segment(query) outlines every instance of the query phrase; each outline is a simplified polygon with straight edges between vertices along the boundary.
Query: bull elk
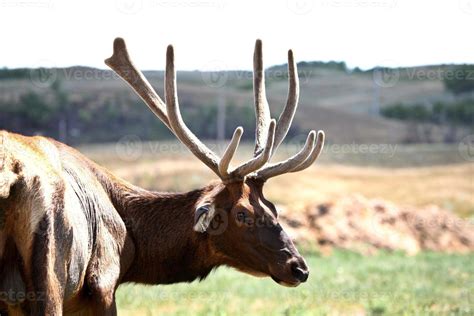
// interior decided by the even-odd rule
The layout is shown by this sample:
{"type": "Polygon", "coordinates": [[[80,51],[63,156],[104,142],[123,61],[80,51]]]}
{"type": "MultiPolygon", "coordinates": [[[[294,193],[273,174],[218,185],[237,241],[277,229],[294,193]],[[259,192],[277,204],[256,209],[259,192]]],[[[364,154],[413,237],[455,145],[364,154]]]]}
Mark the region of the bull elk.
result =
{"type": "Polygon", "coordinates": [[[238,126],[221,158],[191,132],[182,119],[178,102],[173,47],[169,46],[166,53],[165,98],[163,102],[140,71],[132,64],[123,39],[117,38],[114,42],[113,55],[104,62],[130,85],[152,111],[189,150],[221,179],[202,188],[185,193],[162,193],[145,190],[116,177],[75,150],[61,143],[45,137],[28,137],[1,131],[0,158],[0,301],[5,313],[12,315],[50,315],[71,314],[116,315],[115,292],[119,284],[130,282],[149,284],[168,284],[203,279],[216,267],[225,265],[256,276],[268,276],[281,285],[296,286],[307,280],[309,272],[305,261],[279,223],[276,207],[262,195],[265,181],[278,175],[305,170],[319,157],[324,141],[324,133],[311,130],[302,149],[287,160],[275,163],[268,163],[285,137],[292,122],[299,98],[299,84],[297,70],[292,51],[288,51],[289,89],[287,103],[278,120],[271,119],[265,91],[261,40],[256,41],[254,56],[254,97],[256,113],[256,138],[253,158],[231,169],[230,165],[244,130],[238,126]]]}

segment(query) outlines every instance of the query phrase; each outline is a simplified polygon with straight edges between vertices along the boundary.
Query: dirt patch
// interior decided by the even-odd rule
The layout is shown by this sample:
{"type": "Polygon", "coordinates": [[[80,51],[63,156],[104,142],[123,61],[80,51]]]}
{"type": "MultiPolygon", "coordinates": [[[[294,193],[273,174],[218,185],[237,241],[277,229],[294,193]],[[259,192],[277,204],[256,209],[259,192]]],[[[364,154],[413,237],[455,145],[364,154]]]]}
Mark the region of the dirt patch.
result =
{"type": "Polygon", "coordinates": [[[364,253],[371,253],[378,249],[395,250],[401,250],[413,255],[422,250],[463,253],[474,251],[474,221],[462,219],[452,213],[434,205],[418,208],[406,206],[399,206],[383,200],[365,198],[359,195],[355,195],[330,202],[306,207],[303,212],[282,212],[281,217],[283,224],[298,244],[317,244],[323,251],[338,248],[349,249],[364,253]]]}

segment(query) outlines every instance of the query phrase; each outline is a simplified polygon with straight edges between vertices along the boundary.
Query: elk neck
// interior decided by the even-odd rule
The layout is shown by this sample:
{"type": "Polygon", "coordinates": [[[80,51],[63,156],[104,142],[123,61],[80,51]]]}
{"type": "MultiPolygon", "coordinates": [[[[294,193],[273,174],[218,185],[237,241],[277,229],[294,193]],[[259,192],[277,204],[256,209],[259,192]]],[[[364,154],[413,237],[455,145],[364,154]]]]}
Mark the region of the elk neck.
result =
{"type": "Polygon", "coordinates": [[[122,282],[132,282],[150,284],[167,284],[179,282],[190,282],[196,279],[203,279],[215,268],[222,264],[219,256],[212,252],[207,234],[199,233],[193,230],[195,208],[204,194],[223,184],[217,182],[200,189],[184,193],[168,193],[154,192],[139,188],[117,178],[107,172],[104,177],[99,177],[104,182],[114,205],[124,221],[134,246],[134,259],[124,276],[122,282]]]}

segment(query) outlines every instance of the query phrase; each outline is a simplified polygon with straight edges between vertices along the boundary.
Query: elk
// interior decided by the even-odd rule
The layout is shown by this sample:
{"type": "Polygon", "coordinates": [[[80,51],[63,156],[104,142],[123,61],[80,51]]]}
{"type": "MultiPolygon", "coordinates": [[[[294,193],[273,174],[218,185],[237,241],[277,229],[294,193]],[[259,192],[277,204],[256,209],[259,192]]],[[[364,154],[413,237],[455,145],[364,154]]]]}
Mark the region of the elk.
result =
{"type": "Polygon", "coordinates": [[[288,51],[289,89],[287,102],[278,120],[271,119],[265,91],[261,41],[257,40],[254,53],[254,95],[256,118],[255,148],[253,158],[231,169],[230,164],[239,144],[244,129],[237,127],[221,158],[211,150],[188,129],[181,116],[177,93],[173,46],[168,46],[166,56],[165,87],[165,102],[160,98],[140,71],[132,63],[123,39],[117,38],[114,42],[112,56],[105,61],[143,100],[151,110],[191,152],[220,178],[202,188],[185,193],[162,193],[145,190],[116,177],[75,150],[55,140],[39,136],[29,137],[3,131],[0,135],[0,301],[4,313],[11,315],[54,315],[67,314],[116,315],[115,292],[121,283],[167,284],[204,279],[215,268],[225,265],[255,276],[267,276],[284,286],[296,286],[307,280],[309,271],[305,261],[279,223],[276,207],[262,195],[264,183],[272,177],[309,168],[318,157],[324,144],[324,132],[310,131],[302,149],[287,160],[274,163],[269,162],[286,135],[292,122],[299,98],[299,84],[297,70],[292,51],[288,51]]]}

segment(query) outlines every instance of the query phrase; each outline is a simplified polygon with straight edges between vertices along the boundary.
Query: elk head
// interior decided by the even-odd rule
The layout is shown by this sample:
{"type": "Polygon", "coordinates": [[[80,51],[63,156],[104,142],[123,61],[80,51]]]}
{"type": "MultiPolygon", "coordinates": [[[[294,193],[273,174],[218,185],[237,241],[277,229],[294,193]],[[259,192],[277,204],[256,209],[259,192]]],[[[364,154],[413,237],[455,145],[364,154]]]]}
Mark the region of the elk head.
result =
{"type": "Polygon", "coordinates": [[[207,237],[212,252],[226,264],[253,275],[270,276],[281,285],[296,286],[308,279],[309,271],[304,259],[298,252],[292,241],[278,223],[278,214],[274,205],[263,196],[263,184],[270,178],[281,174],[300,171],[309,167],[318,158],[324,143],[324,133],[312,131],[308,134],[306,142],[301,150],[287,160],[275,163],[269,162],[274,153],[285,137],[292,122],[299,98],[299,84],[297,70],[292,51],[288,51],[289,89],[287,103],[277,122],[271,118],[265,90],[261,40],[257,40],[254,55],[254,95],[256,114],[256,138],[254,154],[252,158],[236,167],[230,169],[230,163],[238,147],[243,131],[242,126],[236,129],[228,146],[221,157],[212,151],[191,132],[182,119],[178,103],[173,46],[168,46],[166,57],[165,88],[165,102],[163,102],[140,71],[133,64],[128,54],[124,40],[118,37],[114,42],[114,53],[104,62],[111,68],[139,95],[152,111],[192,153],[215,173],[223,182],[203,194],[195,206],[194,215],[194,231],[207,237]]]}

